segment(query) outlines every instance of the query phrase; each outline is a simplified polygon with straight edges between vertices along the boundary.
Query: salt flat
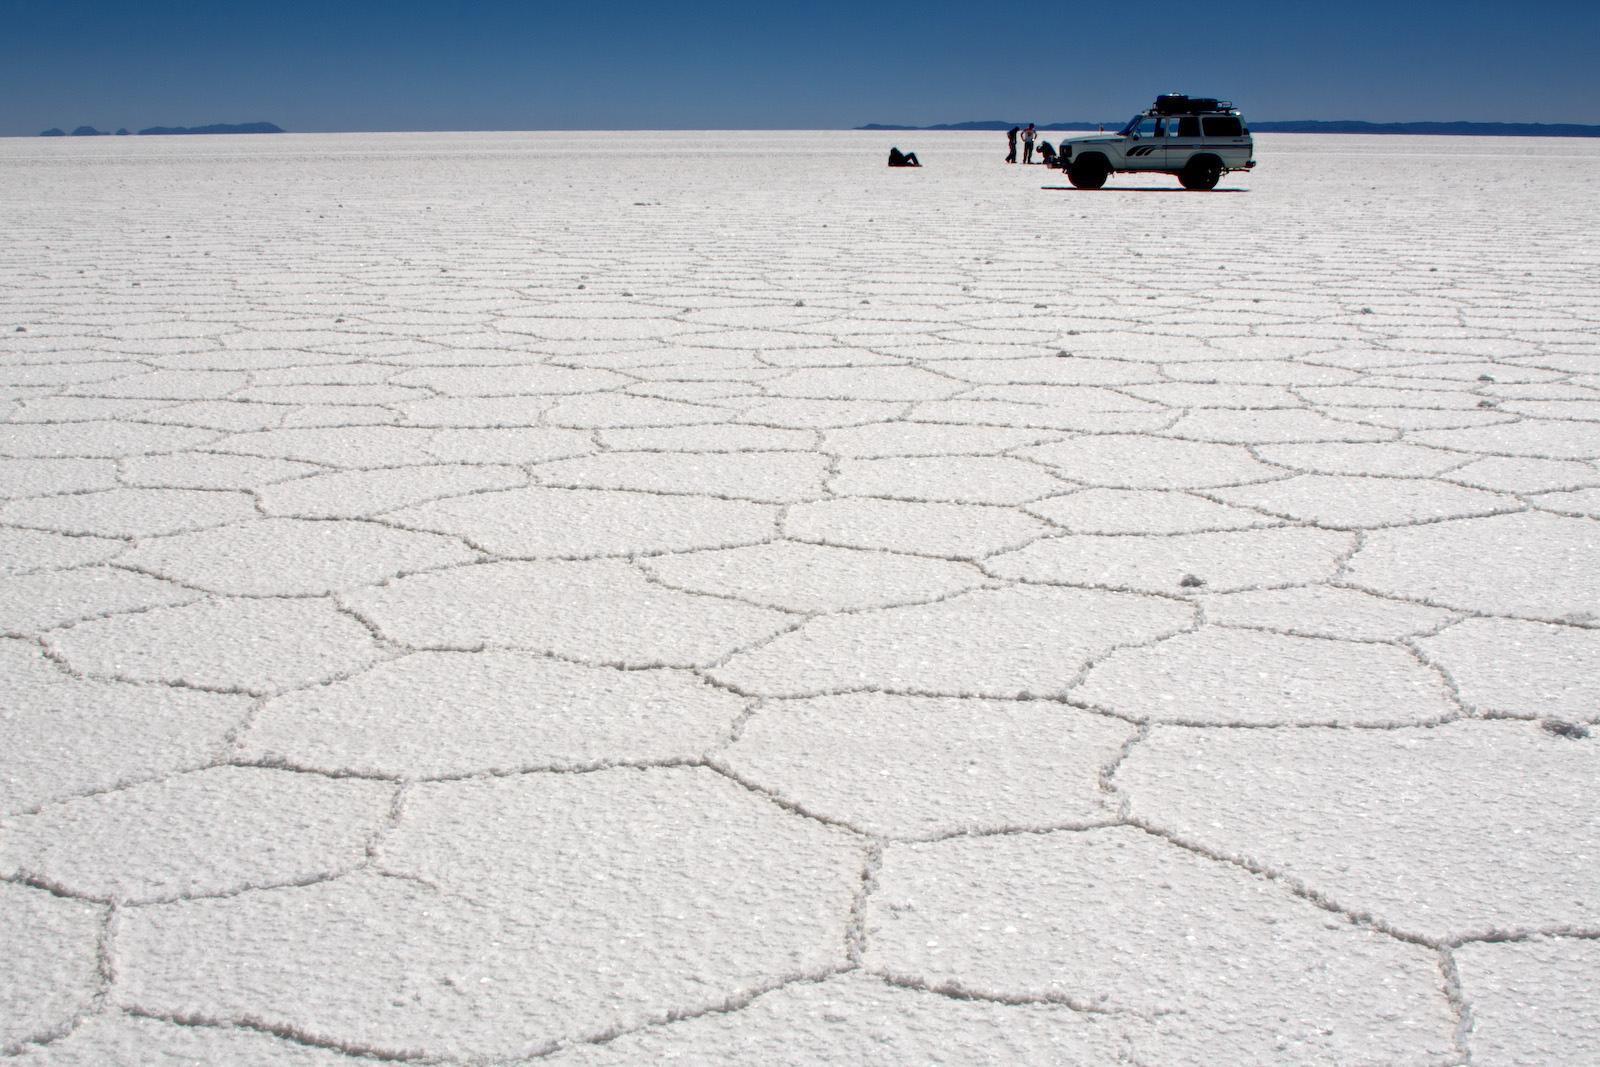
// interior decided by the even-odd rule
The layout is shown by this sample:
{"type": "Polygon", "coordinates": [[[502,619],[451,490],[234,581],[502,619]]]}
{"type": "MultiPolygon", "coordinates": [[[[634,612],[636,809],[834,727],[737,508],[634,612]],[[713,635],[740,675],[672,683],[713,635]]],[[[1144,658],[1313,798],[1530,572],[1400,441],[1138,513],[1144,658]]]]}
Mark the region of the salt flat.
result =
{"type": "Polygon", "coordinates": [[[648,1062],[1539,1064],[1600,1061],[1600,808],[1600,683],[1600,143],[1567,141],[1262,136],[1259,171],[1195,195],[1160,177],[1080,194],[1051,171],[1002,164],[1003,138],[959,134],[611,133],[0,140],[0,1051],[19,1064],[637,1063],[648,1062]],[[889,143],[920,153],[923,171],[886,170],[889,143]]]}

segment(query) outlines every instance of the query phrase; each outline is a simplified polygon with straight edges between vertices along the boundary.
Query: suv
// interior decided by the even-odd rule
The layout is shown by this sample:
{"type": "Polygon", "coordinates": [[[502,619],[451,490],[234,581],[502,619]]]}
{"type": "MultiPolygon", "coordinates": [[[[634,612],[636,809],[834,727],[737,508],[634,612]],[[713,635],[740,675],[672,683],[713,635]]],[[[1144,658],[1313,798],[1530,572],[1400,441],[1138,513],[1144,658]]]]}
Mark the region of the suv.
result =
{"type": "Polygon", "coordinates": [[[1061,142],[1056,165],[1065,170],[1072,185],[1080,189],[1100,189],[1111,172],[1150,172],[1174,174],[1186,190],[1211,190],[1227,171],[1253,169],[1253,140],[1239,113],[1230,102],[1209,98],[1193,98],[1178,93],[1158,96],[1153,106],[1137,115],[1115,135],[1072,138],[1061,142]]]}

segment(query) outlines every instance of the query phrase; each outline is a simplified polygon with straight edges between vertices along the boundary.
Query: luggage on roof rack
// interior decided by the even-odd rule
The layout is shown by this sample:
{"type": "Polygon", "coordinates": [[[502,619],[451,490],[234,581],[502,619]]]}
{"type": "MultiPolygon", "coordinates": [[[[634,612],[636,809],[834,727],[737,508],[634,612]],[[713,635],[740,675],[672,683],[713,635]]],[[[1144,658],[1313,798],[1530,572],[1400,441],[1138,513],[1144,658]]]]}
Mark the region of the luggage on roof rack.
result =
{"type": "Polygon", "coordinates": [[[1153,109],[1158,114],[1167,115],[1189,113],[1206,113],[1230,110],[1232,106],[1230,102],[1220,101],[1215,98],[1196,98],[1181,94],[1163,94],[1157,96],[1153,109]]]}

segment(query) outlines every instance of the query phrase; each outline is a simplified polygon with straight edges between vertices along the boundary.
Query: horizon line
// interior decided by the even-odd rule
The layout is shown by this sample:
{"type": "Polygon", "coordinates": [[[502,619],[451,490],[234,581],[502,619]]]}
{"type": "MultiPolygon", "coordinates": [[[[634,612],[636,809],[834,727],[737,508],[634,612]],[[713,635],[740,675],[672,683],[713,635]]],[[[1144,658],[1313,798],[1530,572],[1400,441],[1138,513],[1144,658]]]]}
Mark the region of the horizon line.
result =
{"type": "MultiPolygon", "coordinates": [[[[538,133],[767,132],[913,132],[992,133],[996,130],[976,128],[984,126],[1024,126],[1029,123],[990,119],[920,125],[872,122],[853,126],[649,126],[475,127],[293,130],[280,128],[276,133],[305,135],[338,134],[538,133]]],[[[1277,125],[1450,126],[1513,127],[1552,127],[1593,131],[1600,136],[1600,124],[1535,120],[1414,119],[1403,120],[1335,119],[1252,119],[1250,125],[1256,128],[1277,125]]],[[[81,135],[65,132],[59,137],[44,132],[0,134],[0,138],[83,140],[99,138],[166,136],[272,136],[266,133],[145,134],[132,129],[125,135],[110,131],[81,135]]],[[[1058,120],[1034,124],[1038,129],[1073,130],[1121,125],[1125,119],[1106,120],[1058,120]]],[[[207,123],[198,125],[246,125],[250,123],[207,123]]]]}

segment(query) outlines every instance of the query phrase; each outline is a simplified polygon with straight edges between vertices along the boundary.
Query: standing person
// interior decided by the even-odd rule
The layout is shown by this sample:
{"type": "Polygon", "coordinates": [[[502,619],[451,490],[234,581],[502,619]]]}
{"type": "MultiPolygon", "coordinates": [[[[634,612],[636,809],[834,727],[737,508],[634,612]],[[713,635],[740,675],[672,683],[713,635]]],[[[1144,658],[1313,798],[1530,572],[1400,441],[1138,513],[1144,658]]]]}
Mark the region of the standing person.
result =
{"type": "Polygon", "coordinates": [[[1022,137],[1024,145],[1024,153],[1023,162],[1030,165],[1033,161],[1034,142],[1036,135],[1036,130],[1034,124],[1030,122],[1022,131],[1022,137]]]}
{"type": "Polygon", "coordinates": [[[1014,126],[1007,132],[1009,151],[1005,161],[1014,164],[1017,160],[1017,139],[1021,128],[1014,126]]]}

